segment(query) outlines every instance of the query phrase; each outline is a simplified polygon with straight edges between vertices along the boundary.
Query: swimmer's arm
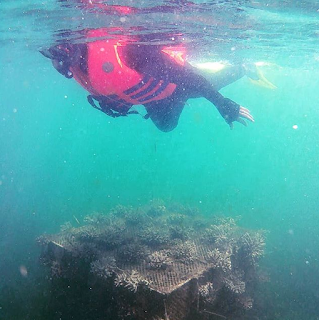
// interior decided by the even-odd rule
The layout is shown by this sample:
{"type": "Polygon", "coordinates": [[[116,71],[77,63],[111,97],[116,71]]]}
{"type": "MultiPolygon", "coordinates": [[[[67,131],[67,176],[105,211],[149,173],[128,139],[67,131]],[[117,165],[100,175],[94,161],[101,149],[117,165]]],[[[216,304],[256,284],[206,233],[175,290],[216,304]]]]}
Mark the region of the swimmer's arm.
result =
{"type": "Polygon", "coordinates": [[[232,130],[233,126],[233,122],[236,121],[247,127],[246,119],[251,122],[255,122],[253,117],[248,109],[241,106],[235,102],[230,99],[226,98],[221,94],[217,91],[212,88],[210,88],[208,96],[206,93],[205,97],[214,104],[219,112],[225,120],[229,125],[232,130]]]}
{"type": "Polygon", "coordinates": [[[205,98],[214,104],[219,112],[232,129],[233,125],[232,122],[236,121],[246,126],[246,120],[254,122],[254,120],[249,110],[241,106],[235,102],[230,99],[226,98],[220,93],[205,78],[199,74],[193,66],[187,63],[184,68],[183,79],[188,80],[185,82],[191,83],[197,89],[201,96],[205,98]]]}

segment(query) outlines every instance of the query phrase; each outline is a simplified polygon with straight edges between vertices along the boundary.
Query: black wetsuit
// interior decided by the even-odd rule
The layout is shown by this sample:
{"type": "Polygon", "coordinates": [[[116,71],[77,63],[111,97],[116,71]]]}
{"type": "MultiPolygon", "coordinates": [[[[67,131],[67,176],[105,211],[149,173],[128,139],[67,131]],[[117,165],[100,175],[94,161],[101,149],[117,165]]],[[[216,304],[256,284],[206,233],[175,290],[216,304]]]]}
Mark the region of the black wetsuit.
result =
{"type": "Polygon", "coordinates": [[[225,98],[216,90],[212,86],[207,80],[196,72],[196,69],[187,63],[183,66],[176,63],[167,55],[161,51],[162,46],[146,45],[133,45],[126,45],[124,49],[124,60],[129,67],[144,75],[149,75],[156,78],[173,83],[177,85],[176,89],[172,95],[164,99],[148,103],[144,105],[147,111],[149,116],[158,128],[163,131],[171,131],[177,126],[179,118],[187,100],[193,98],[204,97],[213,103],[228,122],[231,122],[238,118],[239,105],[232,101],[225,98]]]}

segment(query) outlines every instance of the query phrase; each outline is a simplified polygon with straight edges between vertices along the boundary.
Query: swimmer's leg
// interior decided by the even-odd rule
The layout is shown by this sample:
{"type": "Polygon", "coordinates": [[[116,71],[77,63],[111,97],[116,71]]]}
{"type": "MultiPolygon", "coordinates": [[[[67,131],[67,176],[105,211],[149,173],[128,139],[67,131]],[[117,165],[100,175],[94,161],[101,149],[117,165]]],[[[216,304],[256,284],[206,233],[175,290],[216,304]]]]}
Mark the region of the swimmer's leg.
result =
{"type": "Polygon", "coordinates": [[[161,100],[152,102],[144,105],[146,109],[148,117],[151,119],[158,129],[164,132],[168,132],[174,130],[178,124],[179,119],[185,105],[186,100],[181,100],[168,98],[161,100]]]}
{"type": "Polygon", "coordinates": [[[209,81],[214,88],[219,91],[221,89],[233,83],[240,79],[244,76],[246,75],[246,71],[244,67],[241,65],[230,65],[232,66],[227,66],[225,67],[221,70],[220,71],[210,75],[209,81]]]}
{"type": "Polygon", "coordinates": [[[255,63],[248,63],[232,65],[230,64],[207,63],[199,64],[194,66],[197,68],[199,74],[206,78],[215,89],[219,90],[227,86],[245,76],[254,84],[270,89],[274,89],[277,87],[267,79],[265,77],[261,70],[257,67],[255,63]]]}

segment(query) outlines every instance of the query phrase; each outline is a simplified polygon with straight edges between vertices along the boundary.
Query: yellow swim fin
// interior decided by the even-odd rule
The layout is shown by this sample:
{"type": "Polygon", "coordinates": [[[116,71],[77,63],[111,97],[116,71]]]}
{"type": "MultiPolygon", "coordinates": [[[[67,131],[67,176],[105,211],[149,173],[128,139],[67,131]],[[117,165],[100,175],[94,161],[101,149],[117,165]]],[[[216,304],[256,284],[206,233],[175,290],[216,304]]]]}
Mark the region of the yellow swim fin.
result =
{"type": "Polygon", "coordinates": [[[267,79],[262,72],[258,67],[257,65],[256,67],[256,77],[257,79],[252,78],[248,76],[249,80],[255,85],[256,85],[269,89],[273,90],[278,88],[277,87],[267,79]]]}

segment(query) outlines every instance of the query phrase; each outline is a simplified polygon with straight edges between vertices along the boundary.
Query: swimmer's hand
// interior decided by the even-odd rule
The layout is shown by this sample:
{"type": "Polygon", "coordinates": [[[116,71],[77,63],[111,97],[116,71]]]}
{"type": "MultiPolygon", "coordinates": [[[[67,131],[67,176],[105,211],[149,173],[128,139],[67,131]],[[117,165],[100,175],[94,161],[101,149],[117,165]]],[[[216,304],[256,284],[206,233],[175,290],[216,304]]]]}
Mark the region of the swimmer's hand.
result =
{"type": "Polygon", "coordinates": [[[233,126],[233,122],[236,121],[244,125],[244,126],[248,126],[245,120],[250,120],[248,121],[254,122],[254,120],[249,110],[241,106],[235,102],[230,99],[222,97],[218,100],[216,104],[218,110],[225,120],[229,125],[232,130],[233,126]]]}
{"type": "MultiPolygon", "coordinates": [[[[254,122],[254,118],[253,117],[248,109],[241,106],[240,105],[238,117],[236,120],[233,121],[236,121],[244,125],[245,126],[247,126],[247,124],[245,120],[244,119],[248,120],[252,122],[254,122]]],[[[233,122],[230,122],[229,124],[231,131],[233,128],[233,122]]]]}

